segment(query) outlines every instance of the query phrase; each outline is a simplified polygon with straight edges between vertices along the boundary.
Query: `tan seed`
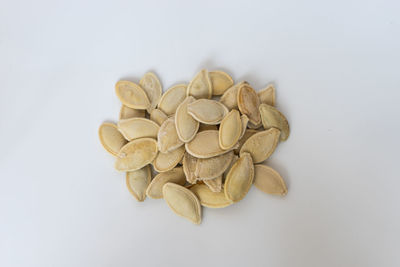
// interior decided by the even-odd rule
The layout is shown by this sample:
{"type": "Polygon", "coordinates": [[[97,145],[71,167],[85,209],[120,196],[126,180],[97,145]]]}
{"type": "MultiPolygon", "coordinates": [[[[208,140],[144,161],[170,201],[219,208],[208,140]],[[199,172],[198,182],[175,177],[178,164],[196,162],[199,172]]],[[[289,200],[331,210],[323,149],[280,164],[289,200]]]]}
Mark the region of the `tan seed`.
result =
{"type": "Polygon", "coordinates": [[[150,106],[150,102],[144,90],[138,85],[132,82],[128,81],[118,81],[115,86],[116,92],[116,94],[120,100],[124,105],[134,109],[148,109],[150,106]]]}
{"type": "Polygon", "coordinates": [[[195,97],[189,96],[179,105],[176,111],[175,116],[176,129],[179,139],[183,142],[188,142],[192,140],[195,136],[198,130],[199,126],[199,122],[192,117],[192,116],[188,114],[187,108],[188,104],[189,104],[195,101],[195,97]]]}
{"type": "Polygon", "coordinates": [[[254,185],[260,190],[266,193],[276,195],[282,195],[282,196],[287,194],[287,188],[285,183],[283,179],[278,172],[273,169],[270,167],[263,165],[255,165],[255,170],[254,185]]]}
{"type": "Polygon", "coordinates": [[[153,166],[156,171],[159,172],[165,172],[170,170],[174,168],[182,159],[185,152],[185,148],[186,147],[182,146],[170,152],[164,153],[159,152],[157,156],[153,162],[153,166]]]}
{"type": "Polygon", "coordinates": [[[241,139],[245,133],[247,129],[247,127],[249,120],[247,116],[245,115],[241,115],[240,120],[241,118],[242,129],[239,139],[241,139]]]}
{"type": "Polygon", "coordinates": [[[224,92],[220,99],[220,102],[226,106],[229,110],[238,108],[237,101],[238,88],[245,84],[249,84],[245,81],[243,81],[231,87],[224,92]]]}
{"type": "Polygon", "coordinates": [[[124,105],[122,105],[120,111],[119,116],[119,120],[127,119],[137,117],[145,117],[145,110],[139,110],[130,108],[124,105]]]}
{"type": "Polygon", "coordinates": [[[290,132],[289,125],[287,120],[284,115],[275,108],[269,105],[265,104],[261,104],[259,108],[261,114],[262,122],[264,128],[267,129],[274,127],[280,130],[281,134],[280,138],[282,142],[288,139],[290,132]]]}
{"type": "Polygon", "coordinates": [[[236,145],[239,139],[242,132],[242,124],[239,111],[232,109],[224,118],[221,123],[219,130],[219,144],[222,149],[229,149],[236,145]]]}
{"type": "Polygon", "coordinates": [[[222,175],[229,166],[232,160],[233,154],[232,150],[231,152],[226,153],[215,157],[204,159],[198,159],[197,162],[195,172],[195,176],[200,180],[206,180],[213,179],[217,177],[222,175]]]}
{"type": "Polygon", "coordinates": [[[154,73],[150,72],[147,72],[141,79],[139,83],[142,89],[145,91],[148,98],[150,102],[150,107],[146,110],[150,113],[158,104],[161,97],[162,91],[162,87],[160,82],[158,78],[154,73]]]}
{"type": "Polygon", "coordinates": [[[261,121],[260,112],[258,108],[260,104],[260,101],[258,96],[254,89],[247,84],[246,84],[239,87],[237,97],[238,107],[241,113],[247,115],[251,123],[256,125],[260,123],[261,121]]]}
{"type": "Polygon", "coordinates": [[[216,192],[221,192],[222,188],[222,174],[221,176],[208,180],[203,180],[205,184],[209,187],[211,191],[216,192]]]}
{"type": "Polygon", "coordinates": [[[222,95],[228,88],[232,87],[234,83],[233,82],[232,78],[226,73],[222,71],[210,71],[209,74],[212,85],[212,94],[215,95],[222,95]]]}
{"type": "Polygon", "coordinates": [[[220,192],[218,193],[211,191],[207,185],[203,184],[195,184],[197,185],[193,185],[190,189],[198,198],[202,206],[208,207],[211,208],[223,208],[228,206],[232,204],[233,202],[227,199],[225,196],[224,192],[220,192]]]}
{"type": "Polygon", "coordinates": [[[148,187],[146,191],[146,195],[151,198],[158,199],[163,198],[163,194],[162,189],[164,185],[165,184],[170,182],[171,183],[182,185],[186,182],[182,167],[177,167],[169,171],[157,174],[151,182],[148,187]]]}
{"type": "Polygon", "coordinates": [[[174,118],[170,118],[166,120],[165,120],[161,126],[160,127],[158,134],[158,147],[160,151],[160,152],[165,153],[172,151],[183,145],[184,143],[180,140],[176,131],[176,128],[174,118]]]}
{"type": "Polygon", "coordinates": [[[154,121],[143,118],[129,118],[131,119],[120,120],[118,123],[118,129],[123,135],[127,140],[131,141],[131,140],[145,137],[156,138],[159,130],[159,127],[154,121]]]}
{"type": "Polygon", "coordinates": [[[151,180],[151,170],[149,165],[146,166],[136,171],[128,172],[126,174],[126,184],[128,189],[133,196],[139,201],[144,201],[146,197],[146,190],[151,180]]]}
{"type": "Polygon", "coordinates": [[[139,138],[141,139],[136,139],[128,143],[121,148],[117,156],[117,159],[115,163],[115,168],[120,171],[132,171],[137,170],[152,162],[156,156],[158,151],[157,148],[157,143],[155,139],[149,138],[139,138]]]}
{"type": "Polygon", "coordinates": [[[253,135],[245,142],[240,150],[240,156],[244,153],[249,153],[252,157],[254,163],[259,163],[265,160],[270,157],[270,155],[274,152],[279,141],[280,131],[274,128],[268,130],[262,131],[253,135]]]}
{"type": "Polygon", "coordinates": [[[196,99],[205,98],[210,99],[212,95],[212,86],[208,71],[204,69],[203,69],[198,73],[196,75],[189,84],[187,88],[187,96],[192,96],[196,98],[196,99]]]}
{"type": "Polygon", "coordinates": [[[151,120],[157,123],[157,124],[161,126],[164,121],[168,118],[166,114],[164,113],[159,109],[153,109],[151,113],[150,114],[150,120],[151,120]]]}
{"type": "Polygon", "coordinates": [[[116,125],[112,123],[103,123],[99,128],[98,132],[100,141],[105,150],[114,156],[118,156],[117,155],[120,150],[127,142],[127,141],[123,136],[118,130],[116,125]]]}
{"type": "Polygon", "coordinates": [[[158,108],[162,111],[168,116],[174,114],[176,110],[180,103],[184,101],[186,97],[187,85],[188,84],[179,84],[170,88],[165,92],[161,98],[159,103],[158,108]]]}
{"type": "Polygon", "coordinates": [[[183,170],[185,174],[187,182],[191,183],[192,184],[196,183],[197,178],[195,175],[195,171],[198,159],[186,152],[184,155],[182,162],[183,168],[183,170]]]}
{"type": "Polygon", "coordinates": [[[250,129],[258,129],[262,127],[262,122],[260,121],[261,122],[257,124],[253,124],[253,123],[249,121],[247,127],[250,129]]]}
{"type": "Polygon", "coordinates": [[[190,115],[195,119],[201,123],[214,125],[219,124],[224,117],[228,113],[228,109],[224,105],[219,102],[215,100],[205,99],[199,99],[192,102],[187,105],[187,110],[190,115]]]}
{"type": "Polygon", "coordinates": [[[238,148],[234,150],[234,153],[238,154],[240,150],[243,145],[247,140],[248,139],[253,135],[259,132],[261,132],[253,129],[247,129],[244,134],[242,138],[240,138],[238,144],[238,148]]]}
{"type": "Polygon", "coordinates": [[[267,104],[273,106],[275,106],[275,88],[273,84],[271,84],[266,87],[266,88],[261,90],[257,93],[259,97],[261,103],[267,104]]]}

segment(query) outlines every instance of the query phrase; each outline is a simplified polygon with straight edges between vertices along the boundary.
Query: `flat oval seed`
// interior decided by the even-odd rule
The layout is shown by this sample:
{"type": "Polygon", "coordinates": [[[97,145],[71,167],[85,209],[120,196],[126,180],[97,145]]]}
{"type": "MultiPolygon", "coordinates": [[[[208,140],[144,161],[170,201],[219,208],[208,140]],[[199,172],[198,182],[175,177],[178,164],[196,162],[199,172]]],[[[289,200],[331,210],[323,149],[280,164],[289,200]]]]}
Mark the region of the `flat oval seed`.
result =
{"type": "Polygon", "coordinates": [[[158,104],[161,97],[162,91],[162,87],[160,82],[158,78],[154,73],[150,72],[147,72],[141,79],[139,83],[142,89],[145,91],[148,98],[150,102],[150,107],[146,110],[150,113],[158,104]]]}
{"type": "Polygon", "coordinates": [[[157,156],[153,162],[153,166],[156,171],[159,172],[165,172],[170,170],[174,168],[182,159],[185,152],[185,148],[186,147],[182,146],[170,152],[164,153],[159,152],[157,156]]]}
{"type": "Polygon", "coordinates": [[[283,179],[280,175],[280,174],[270,167],[263,165],[255,165],[255,170],[254,185],[260,190],[266,193],[276,195],[282,195],[282,196],[287,194],[287,188],[285,183],[283,179]]]}
{"type": "Polygon", "coordinates": [[[134,109],[146,109],[150,107],[150,102],[144,90],[138,85],[132,82],[128,81],[118,81],[115,86],[117,96],[124,105],[134,109]]]}
{"type": "Polygon", "coordinates": [[[257,93],[259,97],[261,103],[267,104],[273,106],[275,106],[275,100],[276,96],[275,95],[275,90],[276,92],[274,85],[271,84],[266,87],[266,88],[261,90],[257,93]]]}
{"type": "Polygon", "coordinates": [[[187,182],[191,183],[192,184],[196,183],[197,178],[195,175],[195,171],[198,159],[186,152],[184,155],[182,162],[183,168],[183,170],[185,174],[187,182]]]}
{"type": "Polygon", "coordinates": [[[229,150],[223,150],[219,145],[218,131],[212,130],[209,130],[198,133],[193,140],[185,144],[186,151],[193,156],[199,158],[209,158],[224,154],[235,148],[235,147],[229,150]]]}
{"type": "Polygon", "coordinates": [[[253,129],[247,129],[242,137],[241,139],[240,137],[238,144],[238,148],[234,150],[234,153],[238,154],[241,148],[246,141],[253,135],[259,132],[261,132],[253,129]]]}
{"type": "Polygon", "coordinates": [[[231,152],[226,153],[215,157],[204,159],[198,159],[197,162],[195,172],[195,176],[200,180],[206,180],[213,179],[217,177],[222,175],[229,166],[232,160],[233,154],[232,150],[231,152]]]}
{"type": "Polygon", "coordinates": [[[182,186],[176,184],[170,183],[164,184],[163,190],[164,198],[167,204],[171,209],[173,211],[178,215],[187,219],[196,224],[200,224],[201,220],[201,207],[200,202],[194,193],[188,189],[182,186]]]}
{"type": "Polygon", "coordinates": [[[189,96],[179,105],[176,111],[175,116],[176,129],[179,139],[183,142],[188,142],[192,140],[195,136],[198,130],[199,126],[199,122],[192,117],[192,116],[188,114],[187,109],[188,104],[189,104],[195,101],[195,97],[189,96]]]}
{"type": "Polygon", "coordinates": [[[261,114],[262,122],[263,125],[265,129],[270,129],[268,128],[274,127],[280,130],[281,134],[280,138],[282,142],[288,139],[290,132],[289,125],[287,120],[284,115],[275,108],[269,105],[265,104],[261,104],[259,108],[261,114]]]}
{"type": "Polygon", "coordinates": [[[165,92],[161,98],[159,103],[158,108],[162,111],[168,116],[174,114],[176,110],[180,103],[184,101],[186,97],[187,85],[188,84],[179,84],[170,88],[165,92]]]}
{"type": "Polygon", "coordinates": [[[207,70],[203,69],[198,73],[196,75],[189,84],[187,88],[187,96],[192,96],[196,98],[196,99],[205,98],[210,99],[212,95],[212,86],[210,78],[207,70]]]}
{"type": "Polygon", "coordinates": [[[211,208],[223,208],[228,206],[232,204],[233,202],[227,199],[225,196],[224,192],[218,192],[220,193],[213,192],[209,189],[207,185],[203,184],[197,184],[193,186],[190,189],[198,198],[202,206],[208,207],[211,208]]]}
{"type": "Polygon", "coordinates": [[[222,121],[219,130],[219,144],[222,149],[229,149],[233,147],[238,141],[242,132],[242,124],[239,111],[232,109],[225,117],[222,121]]]}
{"type": "Polygon", "coordinates": [[[163,194],[162,189],[164,185],[165,184],[170,182],[171,183],[179,184],[181,185],[185,184],[186,180],[183,171],[182,167],[177,167],[169,171],[161,173],[156,175],[149,185],[146,191],[146,195],[151,198],[158,199],[163,198],[163,194]]]}
{"type": "Polygon", "coordinates": [[[245,81],[243,81],[231,87],[224,92],[220,99],[220,102],[226,106],[229,110],[238,108],[237,101],[237,95],[239,87],[240,87],[245,84],[249,84],[245,81]]]}
{"type": "Polygon", "coordinates": [[[120,120],[118,123],[118,129],[127,140],[131,141],[131,140],[145,137],[156,138],[159,130],[159,127],[154,121],[143,118],[132,118],[130,119],[120,120]]]}
{"type": "Polygon", "coordinates": [[[247,116],[243,114],[242,116],[241,114],[240,120],[241,118],[242,129],[239,139],[241,139],[246,131],[249,120],[247,116]]]}
{"type": "Polygon", "coordinates": [[[228,88],[232,87],[234,83],[233,82],[232,78],[226,73],[222,71],[210,71],[209,74],[212,85],[212,94],[215,95],[222,95],[228,88]]]}
{"type": "Polygon", "coordinates": [[[218,130],[218,129],[217,125],[211,125],[200,123],[199,129],[198,132],[209,130],[218,130]]]}
{"type": "Polygon", "coordinates": [[[228,109],[224,105],[219,102],[215,100],[205,99],[199,99],[192,102],[187,105],[187,110],[190,115],[195,119],[201,123],[214,125],[219,124],[224,117],[228,113],[228,109]]]}
{"type": "Polygon", "coordinates": [[[172,151],[176,149],[184,144],[179,138],[176,129],[174,118],[170,118],[166,120],[165,120],[161,126],[158,133],[158,147],[160,152],[165,153],[172,151]]]}
{"type": "Polygon", "coordinates": [[[139,201],[143,201],[146,197],[146,190],[151,180],[151,173],[150,166],[148,165],[136,171],[128,172],[126,174],[126,184],[128,189],[133,196],[139,201]]]}
{"type": "Polygon", "coordinates": [[[248,85],[242,85],[238,90],[237,98],[238,106],[239,109],[241,113],[247,115],[249,119],[250,122],[256,125],[260,123],[261,121],[260,112],[258,108],[260,104],[260,101],[258,96],[254,89],[248,85]]]}
{"type": "Polygon", "coordinates": [[[204,183],[208,186],[211,191],[216,192],[221,192],[222,188],[222,174],[221,176],[208,180],[204,180],[204,183]]]}
{"type": "Polygon", "coordinates": [[[128,143],[122,147],[117,156],[117,159],[115,163],[115,168],[120,171],[132,171],[137,170],[152,162],[156,156],[158,151],[157,148],[157,143],[155,139],[149,138],[139,138],[141,139],[136,139],[128,143]]]}
{"type": "Polygon", "coordinates": [[[270,128],[272,129],[267,130],[257,133],[252,136],[245,142],[240,150],[240,156],[244,153],[250,153],[254,162],[255,163],[259,163],[267,159],[274,152],[279,141],[280,131],[274,128],[270,128]]]}
{"type": "Polygon", "coordinates": [[[137,117],[145,117],[145,110],[139,110],[130,108],[124,105],[122,105],[120,111],[119,116],[119,120],[127,119],[137,117]]]}
{"type": "Polygon", "coordinates": [[[159,125],[161,126],[164,121],[168,118],[166,114],[164,113],[159,109],[153,109],[150,114],[150,120],[154,121],[155,122],[159,125]]]}
{"type": "Polygon", "coordinates": [[[117,156],[119,150],[128,142],[118,130],[116,125],[111,123],[103,123],[99,128],[98,132],[100,141],[105,150],[114,156],[117,156]]]}
{"type": "Polygon", "coordinates": [[[249,153],[243,153],[239,159],[232,167],[226,177],[225,185],[224,189],[225,197],[233,202],[237,202],[244,198],[251,186],[253,181],[254,175],[254,168],[252,159],[249,153]]]}

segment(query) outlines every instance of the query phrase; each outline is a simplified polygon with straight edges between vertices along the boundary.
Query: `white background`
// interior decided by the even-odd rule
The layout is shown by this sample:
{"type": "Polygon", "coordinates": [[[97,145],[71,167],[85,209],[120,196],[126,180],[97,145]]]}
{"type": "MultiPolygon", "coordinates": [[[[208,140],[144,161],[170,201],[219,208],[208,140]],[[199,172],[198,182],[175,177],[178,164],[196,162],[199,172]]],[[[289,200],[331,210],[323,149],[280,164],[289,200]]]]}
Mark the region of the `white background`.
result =
{"type": "Polygon", "coordinates": [[[1,0],[0,16],[0,266],[314,266],[399,266],[400,226],[399,116],[400,84],[400,1],[163,1],[35,1],[1,0]],[[280,145],[268,164],[278,170],[287,181],[289,192],[285,198],[272,197],[252,188],[244,200],[235,205],[220,210],[204,209],[203,224],[197,226],[173,214],[162,200],[151,199],[139,204],[127,191],[123,174],[113,170],[113,158],[104,151],[98,139],[97,128],[105,120],[117,120],[120,104],[114,93],[114,83],[120,79],[138,80],[149,69],[159,75],[165,89],[178,82],[187,82],[202,68],[226,70],[236,81],[247,80],[258,90],[273,81],[277,86],[277,107],[287,116],[291,126],[291,137],[280,145]]]}

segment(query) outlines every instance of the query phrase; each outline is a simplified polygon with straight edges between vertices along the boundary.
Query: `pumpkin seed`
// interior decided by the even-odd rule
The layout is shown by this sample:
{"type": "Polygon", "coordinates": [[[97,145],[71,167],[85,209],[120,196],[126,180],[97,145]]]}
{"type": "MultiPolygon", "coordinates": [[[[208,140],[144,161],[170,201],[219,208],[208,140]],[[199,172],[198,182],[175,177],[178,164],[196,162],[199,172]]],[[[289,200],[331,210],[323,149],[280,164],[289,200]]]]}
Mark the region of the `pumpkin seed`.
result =
{"type": "Polygon", "coordinates": [[[216,192],[221,192],[222,188],[222,175],[219,176],[219,177],[208,180],[203,180],[205,184],[209,187],[211,191],[216,192]]]}
{"type": "Polygon", "coordinates": [[[124,105],[134,109],[148,109],[150,106],[150,102],[144,90],[138,85],[132,82],[128,81],[118,81],[115,86],[117,96],[124,105]]]}
{"type": "Polygon", "coordinates": [[[223,177],[227,177],[226,176],[229,172],[233,165],[233,164],[237,163],[236,162],[239,158],[238,156],[234,154],[232,158],[231,162],[227,169],[225,171],[223,175],[223,177]]]}
{"type": "Polygon", "coordinates": [[[238,154],[240,150],[243,145],[247,140],[248,139],[253,135],[259,132],[261,132],[253,129],[247,129],[242,137],[242,138],[239,139],[238,144],[238,148],[234,150],[234,153],[238,154]]]}
{"type": "Polygon", "coordinates": [[[199,126],[199,122],[192,117],[192,116],[188,114],[187,109],[188,104],[189,104],[195,101],[195,97],[189,96],[179,105],[176,111],[175,116],[176,129],[179,139],[183,142],[188,142],[192,140],[195,136],[198,130],[199,126]]]}
{"type": "Polygon", "coordinates": [[[232,78],[226,73],[222,71],[212,71],[208,73],[211,81],[212,87],[212,94],[215,95],[221,95],[229,88],[234,85],[232,78]]]}
{"type": "Polygon", "coordinates": [[[115,168],[120,171],[132,171],[137,170],[152,162],[156,156],[158,151],[157,148],[157,143],[155,139],[149,138],[139,138],[141,139],[136,139],[128,143],[121,148],[117,156],[117,159],[115,163],[115,168]]]}
{"type": "Polygon", "coordinates": [[[129,172],[126,173],[126,184],[128,189],[133,196],[140,202],[145,200],[146,196],[146,190],[151,180],[151,170],[149,165],[135,171],[129,172]]]}
{"type": "Polygon", "coordinates": [[[176,184],[170,183],[166,183],[163,187],[164,198],[167,204],[171,209],[174,212],[178,215],[187,219],[196,224],[201,224],[201,207],[200,202],[196,195],[188,189],[182,186],[176,184]]]}
{"type": "Polygon", "coordinates": [[[155,122],[159,125],[161,126],[164,121],[168,118],[166,114],[164,113],[159,109],[153,109],[150,114],[150,120],[154,121],[155,122]]]}
{"type": "Polygon", "coordinates": [[[245,82],[247,81],[243,81],[231,87],[224,92],[220,99],[220,102],[226,106],[229,110],[238,108],[237,101],[238,88],[249,83],[245,82]]]}
{"type": "Polygon", "coordinates": [[[127,119],[137,117],[145,117],[145,110],[139,110],[130,108],[124,105],[122,105],[120,111],[119,116],[119,120],[127,119]]]}
{"type": "Polygon", "coordinates": [[[258,129],[262,127],[262,122],[260,121],[261,122],[257,124],[253,124],[253,123],[249,121],[247,127],[250,129],[258,129]]]}
{"type": "Polygon", "coordinates": [[[232,150],[231,152],[226,153],[215,157],[204,159],[198,159],[197,162],[195,172],[195,176],[200,180],[207,180],[215,178],[222,175],[229,166],[232,160],[233,154],[232,150]]]}
{"type": "Polygon", "coordinates": [[[145,137],[156,138],[159,130],[159,126],[154,122],[151,120],[143,118],[133,118],[129,119],[121,120],[118,123],[118,129],[127,140],[131,141],[131,140],[145,137]]]}
{"type": "Polygon", "coordinates": [[[199,99],[192,102],[187,105],[187,110],[190,115],[195,119],[201,123],[214,125],[219,124],[224,117],[228,113],[228,109],[224,105],[219,102],[215,100],[205,99],[199,99]]]}
{"type": "Polygon", "coordinates": [[[179,138],[176,129],[174,118],[170,118],[166,120],[165,120],[161,126],[160,127],[158,134],[158,147],[160,152],[165,153],[172,151],[176,149],[184,144],[179,138]]]}
{"type": "Polygon", "coordinates": [[[254,163],[259,163],[267,159],[274,152],[279,141],[280,131],[274,128],[270,128],[269,130],[262,131],[255,134],[249,138],[245,142],[240,150],[240,155],[247,152],[252,156],[254,163]]]}
{"type": "Polygon", "coordinates": [[[270,167],[263,165],[256,165],[254,166],[255,170],[254,185],[260,190],[266,193],[276,195],[286,195],[287,193],[287,188],[285,183],[283,179],[278,172],[273,169],[270,167]]]}
{"type": "Polygon", "coordinates": [[[196,99],[205,98],[210,99],[212,95],[212,86],[210,78],[207,70],[203,69],[198,73],[196,75],[189,84],[187,88],[187,96],[192,96],[196,98],[196,99]]]}
{"type": "Polygon", "coordinates": [[[219,130],[219,144],[222,149],[229,149],[233,147],[238,141],[242,132],[242,124],[239,111],[232,109],[224,118],[221,123],[219,130]]]}
{"type": "Polygon", "coordinates": [[[199,158],[209,158],[224,154],[235,148],[235,146],[228,150],[223,150],[219,145],[218,131],[214,130],[209,130],[198,133],[193,140],[185,144],[186,151],[193,156],[199,158]]]}
{"type": "Polygon", "coordinates": [[[151,198],[158,199],[163,198],[163,193],[162,189],[165,183],[173,183],[182,185],[186,182],[182,167],[177,167],[169,171],[157,174],[151,182],[148,187],[146,191],[146,195],[151,198]]]}
{"type": "Polygon", "coordinates": [[[168,89],[162,96],[158,105],[158,108],[162,111],[168,116],[174,114],[176,110],[180,103],[184,101],[186,97],[187,85],[185,84],[178,84],[168,89]]]}
{"type": "Polygon", "coordinates": [[[275,106],[275,88],[273,84],[271,84],[266,87],[266,88],[261,90],[257,93],[261,103],[267,104],[271,106],[275,106]]]}
{"type": "Polygon", "coordinates": [[[223,208],[228,206],[232,204],[233,202],[227,199],[225,196],[224,192],[218,192],[220,193],[212,192],[207,185],[203,184],[195,184],[197,185],[193,185],[190,189],[198,198],[202,206],[208,207],[211,208],[223,208]]]}
{"type": "Polygon", "coordinates": [[[185,174],[187,182],[188,182],[192,184],[196,183],[197,178],[195,175],[195,171],[198,159],[194,157],[186,152],[184,155],[182,162],[183,168],[183,170],[185,174]]]}
{"type": "Polygon", "coordinates": [[[254,175],[254,168],[252,158],[249,153],[244,152],[240,157],[238,161],[234,164],[229,172],[226,177],[224,191],[226,198],[234,202],[237,202],[244,198],[251,186],[253,181],[254,175]]]}
{"type": "Polygon", "coordinates": [[[148,98],[150,102],[150,107],[146,110],[150,113],[157,105],[158,104],[161,97],[162,91],[162,87],[160,82],[158,78],[154,73],[150,72],[147,72],[141,79],[139,83],[142,89],[145,91],[148,98]]]}
{"type": "Polygon", "coordinates": [[[168,171],[172,169],[180,162],[183,157],[185,150],[184,146],[182,146],[170,152],[164,153],[159,152],[157,156],[153,162],[153,166],[156,171],[159,172],[164,172],[168,171]]]}
{"type": "Polygon", "coordinates": [[[290,133],[289,126],[288,122],[284,115],[275,108],[269,105],[265,104],[261,104],[259,108],[261,114],[262,122],[264,128],[267,129],[274,127],[280,130],[281,134],[280,138],[282,142],[288,139],[290,133]]]}
{"type": "Polygon", "coordinates": [[[98,132],[100,141],[105,150],[114,156],[117,156],[119,150],[128,142],[118,130],[116,125],[112,123],[103,123],[99,128],[98,132]]]}
{"type": "Polygon", "coordinates": [[[249,120],[247,116],[243,114],[242,116],[241,114],[240,120],[241,118],[242,129],[239,139],[240,140],[242,138],[246,131],[249,120]]]}
{"type": "Polygon", "coordinates": [[[261,121],[260,112],[258,108],[260,104],[260,101],[258,96],[254,89],[247,84],[242,86],[238,89],[237,97],[238,107],[241,113],[247,115],[249,119],[250,122],[255,125],[259,124],[261,121]]]}
{"type": "Polygon", "coordinates": [[[218,130],[218,129],[217,125],[211,125],[200,123],[198,132],[209,130],[218,130]]]}

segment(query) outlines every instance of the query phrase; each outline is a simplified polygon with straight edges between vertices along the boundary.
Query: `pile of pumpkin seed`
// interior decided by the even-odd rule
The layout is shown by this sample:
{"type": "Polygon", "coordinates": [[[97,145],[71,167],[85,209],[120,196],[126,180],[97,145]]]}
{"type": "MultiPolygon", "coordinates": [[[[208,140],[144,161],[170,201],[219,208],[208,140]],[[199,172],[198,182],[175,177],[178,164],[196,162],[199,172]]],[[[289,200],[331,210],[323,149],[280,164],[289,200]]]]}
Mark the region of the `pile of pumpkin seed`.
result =
{"type": "Polygon", "coordinates": [[[275,107],[275,89],[272,84],[257,92],[245,81],[234,84],[232,78],[223,71],[209,71],[202,69],[189,84],[178,84],[171,87],[163,94],[160,81],[154,73],[148,72],[140,79],[139,84],[129,81],[118,81],[115,86],[116,94],[122,103],[118,124],[104,123],[99,128],[100,141],[104,148],[116,158],[115,165],[116,170],[126,173],[126,184],[132,195],[139,201],[143,201],[147,196],[156,199],[163,198],[172,211],[196,224],[201,222],[202,206],[210,208],[223,208],[241,200],[245,197],[252,184],[265,193],[277,195],[284,195],[288,192],[285,183],[279,173],[270,167],[260,164],[271,156],[280,141],[285,141],[289,135],[289,126],[287,120],[275,107]]]}

